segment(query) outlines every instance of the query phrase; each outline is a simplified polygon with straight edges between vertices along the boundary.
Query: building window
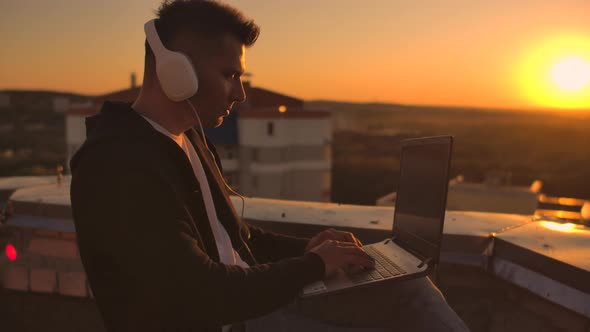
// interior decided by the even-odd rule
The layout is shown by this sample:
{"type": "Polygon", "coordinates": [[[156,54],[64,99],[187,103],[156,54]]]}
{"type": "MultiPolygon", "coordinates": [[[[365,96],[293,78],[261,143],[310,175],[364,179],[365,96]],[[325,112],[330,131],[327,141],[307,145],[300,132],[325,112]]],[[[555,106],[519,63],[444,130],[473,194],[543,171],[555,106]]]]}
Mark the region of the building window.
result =
{"type": "Polygon", "coordinates": [[[267,132],[268,136],[274,136],[274,123],[272,122],[268,122],[267,127],[267,132]]]}

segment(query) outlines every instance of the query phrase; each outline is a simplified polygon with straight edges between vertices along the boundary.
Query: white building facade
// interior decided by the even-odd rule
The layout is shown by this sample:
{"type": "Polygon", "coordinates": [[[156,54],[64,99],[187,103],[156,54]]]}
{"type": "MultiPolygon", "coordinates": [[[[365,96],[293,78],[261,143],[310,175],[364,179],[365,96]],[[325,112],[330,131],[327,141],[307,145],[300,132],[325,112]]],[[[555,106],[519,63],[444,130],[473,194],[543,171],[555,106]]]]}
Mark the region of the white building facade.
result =
{"type": "MultiPolygon", "coordinates": [[[[331,193],[331,176],[332,160],[331,156],[332,126],[330,113],[317,111],[306,111],[302,110],[282,113],[270,111],[257,112],[253,111],[240,114],[238,120],[239,153],[237,174],[239,188],[244,195],[291,200],[319,201],[323,202],[330,201],[331,193]]],[[[225,169],[227,160],[221,159],[225,169]]]]}

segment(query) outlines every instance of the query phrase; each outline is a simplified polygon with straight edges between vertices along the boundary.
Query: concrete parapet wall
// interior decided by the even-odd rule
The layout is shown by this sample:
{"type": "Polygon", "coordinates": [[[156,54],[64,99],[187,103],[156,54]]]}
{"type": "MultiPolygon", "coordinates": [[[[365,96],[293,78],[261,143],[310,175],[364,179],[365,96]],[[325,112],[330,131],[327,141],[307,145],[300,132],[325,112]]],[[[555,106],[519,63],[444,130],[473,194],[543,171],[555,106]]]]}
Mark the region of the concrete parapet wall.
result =
{"type": "MultiPolygon", "coordinates": [[[[590,280],[590,229],[581,225],[553,224],[532,220],[530,216],[503,214],[448,211],[446,217],[441,262],[435,279],[452,305],[474,331],[587,331],[590,326],[590,286],[583,280],[590,280]],[[551,280],[551,284],[535,279],[536,274],[551,280]]],[[[18,191],[11,198],[17,199],[15,215],[3,226],[13,230],[20,257],[15,262],[3,263],[0,269],[4,290],[0,294],[10,301],[0,301],[0,321],[13,330],[26,331],[19,321],[28,318],[30,306],[55,314],[38,320],[39,327],[48,331],[52,323],[56,330],[67,331],[73,326],[80,330],[101,330],[97,325],[97,313],[93,308],[93,302],[75,244],[75,232],[69,210],[69,192],[66,187],[42,186],[36,190],[18,191]],[[88,314],[88,325],[83,328],[69,321],[70,316],[78,314],[75,308],[66,314],[61,306],[69,307],[75,297],[79,300],[81,315],[88,314]],[[61,207],[57,209],[44,208],[43,204],[61,207]],[[45,188],[53,195],[47,195],[45,188]]],[[[393,207],[373,207],[249,198],[245,202],[245,219],[252,223],[280,233],[309,237],[326,228],[331,227],[352,231],[365,243],[381,240],[390,234],[393,222],[393,207]]],[[[232,196],[236,209],[241,210],[242,201],[232,196]]]]}

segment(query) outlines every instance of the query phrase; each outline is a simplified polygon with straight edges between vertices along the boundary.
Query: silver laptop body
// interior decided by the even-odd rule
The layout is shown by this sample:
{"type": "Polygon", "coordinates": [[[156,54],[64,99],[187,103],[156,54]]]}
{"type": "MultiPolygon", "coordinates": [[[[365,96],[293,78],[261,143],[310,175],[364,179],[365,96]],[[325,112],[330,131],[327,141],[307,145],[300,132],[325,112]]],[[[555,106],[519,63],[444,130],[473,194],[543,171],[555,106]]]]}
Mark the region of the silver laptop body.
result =
{"type": "Polygon", "coordinates": [[[362,246],[376,261],[375,269],[350,274],[340,270],[334,277],[306,285],[299,296],[303,298],[330,294],[356,287],[365,287],[386,282],[394,282],[427,275],[439,258],[443,230],[453,139],[450,135],[405,140],[401,142],[400,172],[398,189],[396,197],[393,228],[391,237],[377,243],[362,246]]]}

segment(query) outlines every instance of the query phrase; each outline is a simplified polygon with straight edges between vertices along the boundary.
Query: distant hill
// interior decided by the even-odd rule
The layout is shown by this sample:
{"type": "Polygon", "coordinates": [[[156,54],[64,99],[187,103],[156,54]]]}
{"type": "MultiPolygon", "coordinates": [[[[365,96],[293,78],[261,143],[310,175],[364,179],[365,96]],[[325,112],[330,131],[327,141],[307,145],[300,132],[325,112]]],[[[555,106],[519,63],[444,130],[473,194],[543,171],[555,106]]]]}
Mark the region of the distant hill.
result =
{"type": "Polygon", "coordinates": [[[66,164],[65,125],[65,114],[56,110],[55,99],[62,99],[60,110],[64,111],[62,106],[74,102],[82,102],[88,99],[88,96],[73,93],[52,91],[34,90],[0,90],[0,176],[27,175],[41,175],[54,174],[57,166],[66,164]]]}
{"type": "Polygon", "coordinates": [[[403,105],[399,104],[381,103],[359,103],[339,101],[319,100],[313,100],[311,101],[305,101],[303,106],[307,109],[313,109],[335,111],[361,111],[365,110],[378,111],[393,111],[408,110],[412,109],[412,106],[403,105]]]}
{"type": "MultiPolygon", "coordinates": [[[[548,109],[520,109],[498,108],[465,107],[416,105],[409,105],[390,103],[362,103],[325,100],[311,100],[305,102],[305,109],[351,112],[365,111],[382,112],[435,112],[475,112],[498,113],[528,113],[532,112],[539,113],[563,113],[567,111],[548,109]]],[[[585,114],[590,113],[590,110],[578,110],[572,113],[585,114]]]]}
{"type": "Polygon", "coordinates": [[[8,94],[12,96],[19,96],[17,97],[25,96],[41,98],[48,97],[53,97],[62,96],[74,98],[89,98],[92,96],[80,94],[68,92],[47,90],[30,90],[8,89],[0,90],[0,93],[4,93],[8,94]]]}
{"type": "Polygon", "coordinates": [[[55,98],[65,98],[72,102],[82,102],[90,98],[89,96],[67,92],[63,92],[42,90],[0,90],[0,95],[8,96],[9,103],[8,108],[40,109],[53,110],[54,107],[53,102],[55,98]]]}
{"type": "Polygon", "coordinates": [[[334,132],[333,137],[332,200],[336,202],[358,204],[373,204],[377,198],[396,190],[399,148],[399,143],[403,138],[442,135],[453,135],[455,139],[451,176],[463,175],[467,181],[482,182],[488,172],[498,170],[511,173],[513,185],[529,186],[535,180],[543,181],[543,192],[551,196],[572,197],[590,199],[590,155],[587,151],[590,144],[590,112],[534,112],[489,110],[434,107],[417,107],[397,105],[340,103],[324,102],[315,104],[317,108],[333,107],[334,132]]]}

